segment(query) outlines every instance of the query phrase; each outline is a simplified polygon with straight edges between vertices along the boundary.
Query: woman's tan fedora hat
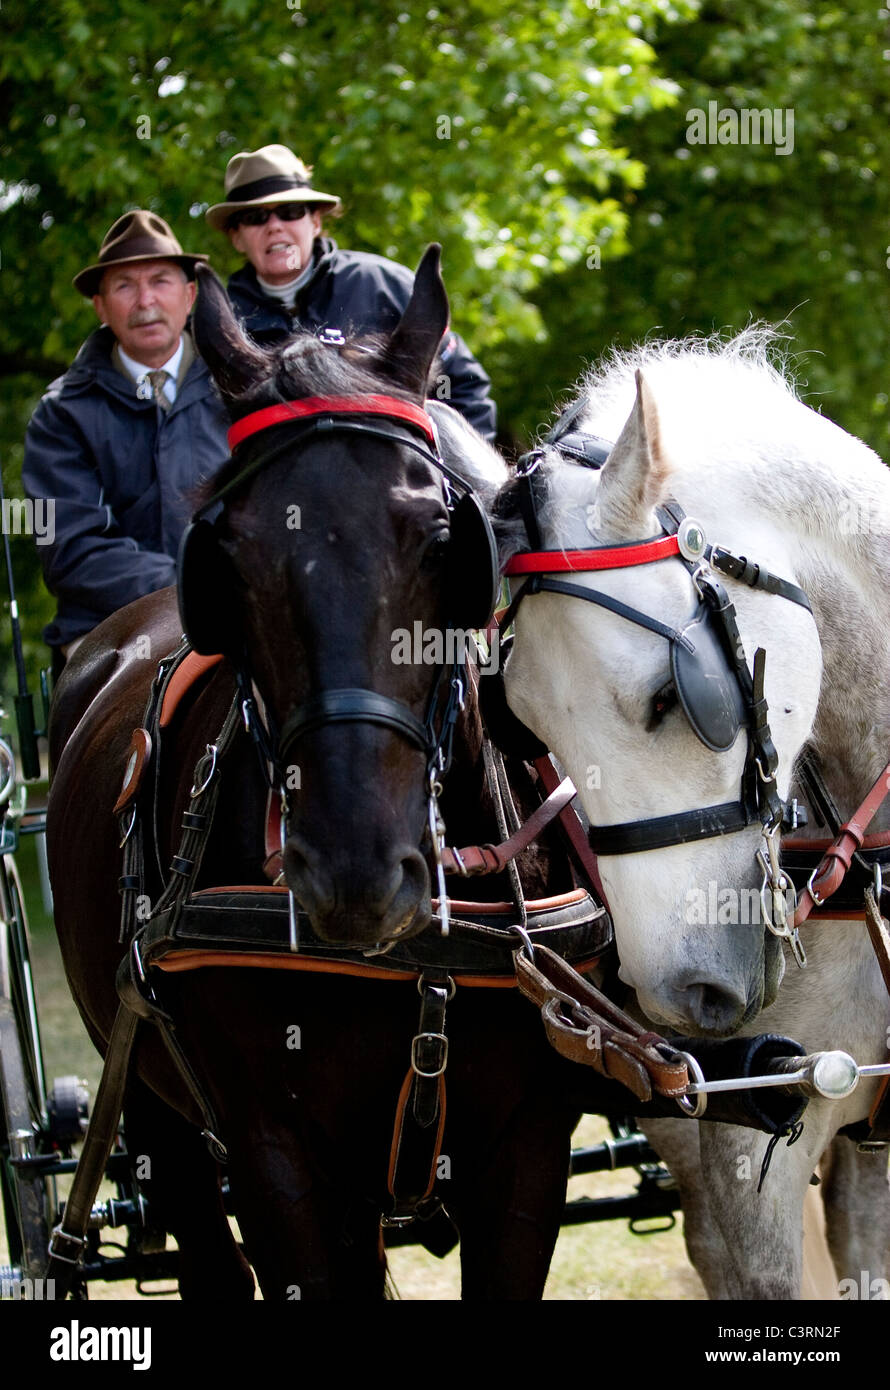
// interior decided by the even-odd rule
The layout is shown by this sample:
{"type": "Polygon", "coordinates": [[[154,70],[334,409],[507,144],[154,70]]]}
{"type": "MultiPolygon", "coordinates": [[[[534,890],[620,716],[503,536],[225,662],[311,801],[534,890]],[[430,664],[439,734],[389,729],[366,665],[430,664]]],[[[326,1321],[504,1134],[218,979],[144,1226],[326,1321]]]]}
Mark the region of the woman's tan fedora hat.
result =
{"type": "Polygon", "coordinates": [[[338,197],[313,189],[310,182],[311,166],[307,166],[286,147],[279,144],[271,144],[254,151],[241,152],[232,157],[227,165],[224,182],[225,202],[212,206],[205,214],[206,219],[216,230],[225,231],[230,216],[237,211],[254,206],[265,206],[281,203],[302,202],[336,208],[341,205],[338,197]]]}
{"type": "Polygon", "coordinates": [[[120,263],[161,259],[173,260],[181,265],[189,277],[193,279],[195,263],[209,261],[209,255],[184,253],[180,244],[167,223],[155,213],[144,210],[135,210],[120,217],[109,230],[102,243],[97,263],[87,267],[76,276],[72,283],[84,296],[91,297],[98,292],[102,276],[107,269],[120,263]]]}

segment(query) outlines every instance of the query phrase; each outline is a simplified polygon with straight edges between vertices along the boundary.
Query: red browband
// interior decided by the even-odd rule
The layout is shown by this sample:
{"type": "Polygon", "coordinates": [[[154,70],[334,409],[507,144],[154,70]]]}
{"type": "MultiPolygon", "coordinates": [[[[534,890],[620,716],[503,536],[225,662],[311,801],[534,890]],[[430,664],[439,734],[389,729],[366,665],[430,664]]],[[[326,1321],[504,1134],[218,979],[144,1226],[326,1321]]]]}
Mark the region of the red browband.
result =
{"type": "Polygon", "coordinates": [[[435,448],[437,443],[433,423],[424,409],[408,402],[384,395],[359,395],[347,397],[311,397],[263,408],[246,416],[228,429],[228,443],[231,450],[249,436],[279,423],[321,415],[336,414],[378,415],[407,422],[420,430],[435,448]]]}
{"type": "Polygon", "coordinates": [[[671,535],[654,540],[613,547],[603,547],[580,550],[538,551],[517,554],[508,563],[505,574],[510,577],[526,574],[574,571],[595,571],[635,566],[673,557],[680,553],[677,535],[671,535]]]}

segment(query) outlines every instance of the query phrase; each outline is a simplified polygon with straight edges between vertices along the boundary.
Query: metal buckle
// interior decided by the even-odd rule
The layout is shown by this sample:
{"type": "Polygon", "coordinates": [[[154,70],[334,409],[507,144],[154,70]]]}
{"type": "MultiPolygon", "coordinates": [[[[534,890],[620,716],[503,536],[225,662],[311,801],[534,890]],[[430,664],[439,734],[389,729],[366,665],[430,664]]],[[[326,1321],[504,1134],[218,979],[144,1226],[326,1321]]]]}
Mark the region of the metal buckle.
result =
{"type": "Polygon", "coordinates": [[[426,1032],[415,1035],[412,1040],[411,1055],[411,1069],[420,1078],[433,1079],[444,1073],[447,1064],[449,1041],[446,1034],[437,1032],[426,1032]],[[440,1041],[443,1045],[441,1065],[435,1071],[425,1071],[418,1065],[417,1056],[417,1046],[425,1039],[435,1039],[440,1041]]]}
{"type": "Polygon", "coordinates": [[[712,592],[709,585],[710,570],[706,560],[702,560],[697,565],[691,576],[691,580],[700,600],[707,603],[707,598],[704,585],[708,586],[708,592],[712,592]]]}
{"type": "Polygon", "coordinates": [[[51,1257],[70,1265],[75,1266],[80,1265],[87,1242],[85,1238],[66,1233],[61,1224],[53,1229],[47,1252],[51,1257]],[[69,1246],[79,1247],[79,1252],[76,1258],[65,1255],[57,1248],[57,1239],[67,1242],[69,1246]]]}
{"type": "Polygon", "coordinates": [[[195,781],[191,787],[190,796],[194,798],[203,793],[210,783],[215,773],[216,767],[218,748],[216,744],[207,744],[205,753],[198,761],[195,772],[195,781]],[[199,771],[209,758],[210,764],[209,770],[200,785],[196,787],[199,771]]]}
{"type": "MultiPolygon", "coordinates": [[[[818,872],[820,865],[817,865],[810,876],[807,883],[807,890],[816,906],[823,906],[826,900],[820,896],[814,886],[814,882],[818,872]]],[[[875,868],[880,867],[876,864],[875,868]]]]}
{"type": "Polygon", "coordinates": [[[522,945],[517,949],[524,950],[531,964],[535,964],[535,951],[534,944],[531,939],[528,930],[520,924],[511,924],[511,930],[515,931],[521,939],[522,945]]]}
{"type": "MultiPolygon", "coordinates": [[[[446,977],[447,985],[449,991],[446,998],[446,1004],[451,1002],[456,992],[456,983],[450,975],[446,977]]],[[[424,982],[424,977],[419,975],[416,982],[418,992],[423,998],[424,982]]],[[[426,986],[432,985],[439,988],[443,987],[444,982],[427,979],[426,986]]]]}
{"type": "Polygon", "coordinates": [[[320,330],[316,335],[319,341],[328,346],[344,346],[346,342],[344,335],[338,328],[326,327],[320,330]]]}
{"type": "Polygon", "coordinates": [[[540,465],[545,455],[545,449],[539,446],[525,454],[521,456],[516,465],[516,476],[530,476],[540,465]]]}

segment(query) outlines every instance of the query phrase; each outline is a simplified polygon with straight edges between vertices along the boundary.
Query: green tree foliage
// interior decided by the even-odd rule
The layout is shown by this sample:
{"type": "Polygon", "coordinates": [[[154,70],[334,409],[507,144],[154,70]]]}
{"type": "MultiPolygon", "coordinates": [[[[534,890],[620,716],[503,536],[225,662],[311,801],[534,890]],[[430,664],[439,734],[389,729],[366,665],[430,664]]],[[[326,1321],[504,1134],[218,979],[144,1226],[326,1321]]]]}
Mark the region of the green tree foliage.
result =
{"type": "Polygon", "coordinates": [[[577,375],[581,363],[614,342],[626,345],[655,331],[670,336],[744,326],[752,317],[786,325],[793,362],[805,399],[890,458],[890,417],[887,368],[890,346],[890,11],[875,0],[809,3],[805,0],[708,0],[695,24],[651,34],[662,70],[682,86],[682,101],[670,110],[619,125],[617,133],[647,168],[644,187],[623,193],[630,253],[618,262],[605,255],[596,274],[581,266],[553,278],[534,294],[547,324],[548,340],[537,352],[540,389],[511,397],[529,430],[543,417],[549,391],[577,375]],[[719,109],[790,109],[794,115],[794,151],[783,155],[767,144],[690,144],[688,113],[711,103],[719,109]]]}
{"type": "MultiPolygon", "coordinates": [[[[73,274],[92,260],[107,226],[128,207],[149,206],[170,220],[186,250],[208,250],[224,273],[237,263],[226,241],[204,224],[203,210],[221,197],[224,165],[234,151],[282,140],[318,166],[319,181],[342,196],[348,213],[336,234],[341,243],[415,264],[428,240],[442,239],[455,322],[482,356],[497,344],[528,345],[545,333],[531,294],[545,274],[577,264],[593,240],[608,236],[623,246],[622,189],[641,185],[644,168],[613,135],[621,113],[658,111],[677,98],[673,85],[658,76],[642,26],[691,17],[695,0],[563,0],[544,8],[530,0],[473,0],[459,7],[345,0],[334,6],[311,0],[190,0],[170,8],[123,0],[110,9],[98,0],[49,0],[39,7],[11,0],[0,11],[0,279],[6,311],[0,320],[0,437],[8,488],[17,491],[23,428],[43,387],[70,359],[95,322],[91,307],[69,285],[73,274]]],[[[32,637],[52,610],[48,598],[37,591],[34,549],[22,540],[15,547],[32,637]]]]}
{"type": "MultiPolygon", "coordinates": [[[[4,307],[0,323],[0,444],[8,490],[17,492],[23,427],[46,382],[68,363],[94,321],[91,308],[69,285],[113,220],[130,206],[153,207],[171,222],[186,250],[209,251],[223,274],[237,263],[225,240],[204,224],[203,210],[221,197],[224,163],[237,150],[283,140],[316,166],[318,181],[343,197],[347,212],[335,234],[341,244],[415,263],[428,240],[441,240],[454,320],[491,372],[507,436],[530,435],[591,359],[612,343],[787,317],[814,403],[880,448],[887,441],[888,251],[888,10],[873,0],[558,0],[544,7],[530,0],[469,0],[466,5],[310,0],[189,0],[165,9],[136,0],[49,0],[39,7],[9,0],[0,11],[0,276],[4,307]],[[794,150],[784,157],[766,144],[689,144],[687,111],[720,108],[794,109],[794,150]]],[[[52,609],[38,585],[34,546],[21,539],[14,546],[32,639],[52,609]]]]}

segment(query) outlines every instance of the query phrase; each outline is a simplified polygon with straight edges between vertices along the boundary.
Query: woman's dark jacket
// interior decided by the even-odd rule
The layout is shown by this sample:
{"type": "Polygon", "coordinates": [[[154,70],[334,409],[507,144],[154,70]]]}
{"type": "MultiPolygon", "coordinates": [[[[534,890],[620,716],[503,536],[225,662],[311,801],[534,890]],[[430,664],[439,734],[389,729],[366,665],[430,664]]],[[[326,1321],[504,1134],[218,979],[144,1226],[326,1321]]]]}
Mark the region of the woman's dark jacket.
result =
{"type": "MultiPolygon", "coordinates": [[[[228,289],[232,304],[253,339],[263,345],[280,343],[301,328],[313,332],[324,327],[340,329],[344,334],[389,333],[395,328],[410,299],[414,280],[413,271],[390,260],[368,253],[339,250],[333,239],[317,237],[313,249],[314,272],[308,282],[298,291],[293,312],[261,290],[253,266],[248,264],[229,278],[228,289]]],[[[442,374],[442,385],[433,384],[430,395],[442,399],[458,410],[485,437],[493,441],[496,429],[496,408],[489,395],[490,379],[459,336],[447,330],[435,371],[442,374]]]]}

